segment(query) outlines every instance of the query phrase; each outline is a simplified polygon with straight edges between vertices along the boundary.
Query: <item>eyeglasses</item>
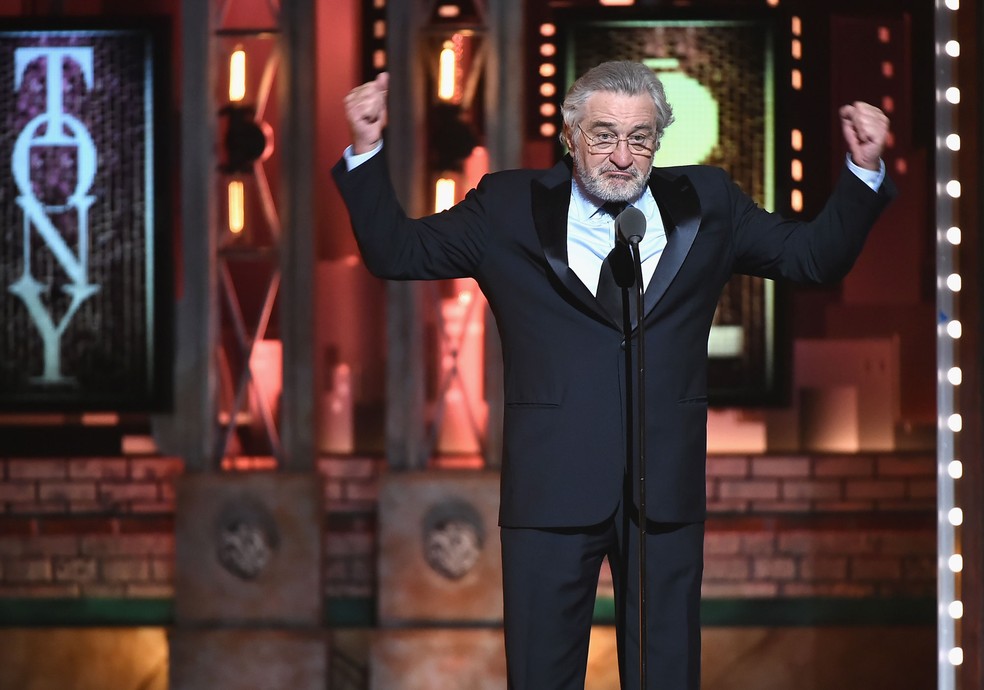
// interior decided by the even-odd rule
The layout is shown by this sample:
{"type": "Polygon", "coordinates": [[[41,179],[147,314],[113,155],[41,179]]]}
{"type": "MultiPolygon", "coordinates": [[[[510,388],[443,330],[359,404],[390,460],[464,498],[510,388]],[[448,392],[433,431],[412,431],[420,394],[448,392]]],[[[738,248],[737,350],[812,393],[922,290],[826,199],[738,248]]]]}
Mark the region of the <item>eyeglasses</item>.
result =
{"type": "Polygon", "coordinates": [[[619,137],[614,132],[602,131],[592,136],[587,134],[578,124],[576,128],[580,131],[586,142],[590,152],[596,154],[610,154],[614,152],[620,142],[625,141],[630,152],[635,155],[652,155],[655,149],[655,137],[651,134],[635,133],[623,138],[619,137]]]}

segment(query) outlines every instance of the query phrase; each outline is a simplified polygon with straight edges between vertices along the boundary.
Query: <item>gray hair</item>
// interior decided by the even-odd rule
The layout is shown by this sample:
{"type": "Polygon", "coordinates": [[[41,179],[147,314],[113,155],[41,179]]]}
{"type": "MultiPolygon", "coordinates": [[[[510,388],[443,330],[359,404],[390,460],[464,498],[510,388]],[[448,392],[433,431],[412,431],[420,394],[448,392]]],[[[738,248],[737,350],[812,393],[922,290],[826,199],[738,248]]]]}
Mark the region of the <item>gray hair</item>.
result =
{"type": "MultiPolygon", "coordinates": [[[[566,131],[572,131],[581,120],[583,108],[588,99],[597,92],[623,93],[630,96],[648,94],[652,99],[656,109],[655,140],[657,149],[665,129],[674,121],[671,107],[666,98],[662,82],[651,69],[640,63],[632,61],[610,61],[599,64],[585,73],[575,81],[568,91],[561,107],[561,111],[566,131]]],[[[567,143],[561,134],[562,143],[567,143]]]]}

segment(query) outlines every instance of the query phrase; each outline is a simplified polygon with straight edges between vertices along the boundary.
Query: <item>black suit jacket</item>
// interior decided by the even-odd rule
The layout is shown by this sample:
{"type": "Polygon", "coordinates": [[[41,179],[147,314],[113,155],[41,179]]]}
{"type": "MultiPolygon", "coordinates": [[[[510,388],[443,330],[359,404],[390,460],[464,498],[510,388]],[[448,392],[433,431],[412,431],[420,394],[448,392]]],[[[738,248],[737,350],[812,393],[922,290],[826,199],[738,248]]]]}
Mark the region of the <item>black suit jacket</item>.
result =
{"type": "MultiPolygon", "coordinates": [[[[612,514],[622,496],[626,459],[625,369],[621,323],[601,306],[568,266],[566,232],[572,180],[569,158],[546,171],[515,170],[489,174],[453,209],[421,219],[408,219],[393,193],[384,155],[378,155],[350,172],[342,161],[332,170],[347,205],[365,264],[377,276],[396,280],[474,277],[487,297],[502,340],[505,392],[500,518],[502,526],[529,527],[583,526],[600,523],[612,514]]],[[[852,266],[875,219],[895,191],[888,179],[877,194],[845,169],[829,202],[813,222],[790,221],[760,209],[719,169],[702,165],[652,170],[650,185],[667,228],[667,243],[645,294],[647,515],[652,521],[696,522],[704,518],[707,397],[707,338],[720,293],[733,272],[812,283],[839,280],[852,266]]]]}

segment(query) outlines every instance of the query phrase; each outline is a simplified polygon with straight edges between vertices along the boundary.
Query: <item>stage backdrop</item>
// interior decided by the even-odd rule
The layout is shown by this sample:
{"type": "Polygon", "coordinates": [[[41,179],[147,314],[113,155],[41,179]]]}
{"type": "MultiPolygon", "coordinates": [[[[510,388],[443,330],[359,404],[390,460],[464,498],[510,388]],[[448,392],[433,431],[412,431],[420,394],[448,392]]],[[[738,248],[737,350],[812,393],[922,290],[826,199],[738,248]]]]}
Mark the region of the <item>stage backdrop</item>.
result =
{"type": "Polygon", "coordinates": [[[167,404],[171,345],[167,304],[171,302],[166,215],[168,199],[164,198],[162,102],[166,59],[163,27],[147,24],[122,26],[106,24],[79,26],[6,25],[0,35],[0,325],[0,408],[8,410],[123,410],[158,409],[167,404]]]}
{"type": "MultiPolygon", "coordinates": [[[[648,65],[661,77],[676,120],[667,130],[654,163],[659,166],[703,163],[723,167],[746,193],[767,209],[774,210],[775,108],[773,29],[770,19],[678,16],[674,18],[612,21],[574,14],[559,23],[564,47],[566,88],[576,77],[602,61],[616,59],[636,60],[648,65]]],[[[708,344],[710,402],[719,405],[778,401],[785,391],[783,351],[789,346],[780,341],[774,282],[738,275],[727,285],[718,306],[708,344]]]]}

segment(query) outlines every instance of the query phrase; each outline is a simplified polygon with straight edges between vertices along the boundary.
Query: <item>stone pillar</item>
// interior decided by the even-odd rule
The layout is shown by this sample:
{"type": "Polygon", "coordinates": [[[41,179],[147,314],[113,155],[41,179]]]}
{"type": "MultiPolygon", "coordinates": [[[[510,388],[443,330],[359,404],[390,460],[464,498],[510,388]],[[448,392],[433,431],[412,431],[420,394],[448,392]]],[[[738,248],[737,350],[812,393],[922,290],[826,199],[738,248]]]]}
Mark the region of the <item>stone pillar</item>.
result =
{"type": "Polygon", "coordinates": [[[388,474],[383,480],[379,504],[379,630],[373,639],[370,657],[371,690],[501,690],[506,687],[502,616],[501,552],[497,522],[499,474],[495,472],[436,471],[388,474]]]}
{"type": "Polygon", "coordinates": [[[184,477],[178,482],[176,522],[175,625],[170,635],[170,690],[261,690],[286,687],[292,690],[324,690],[327,683],[328,640],[322,625],[324,619],[322,581],[323,492],[320,477],[312,474],[244,473],[240,474],[197,474],[184,477]]]}

